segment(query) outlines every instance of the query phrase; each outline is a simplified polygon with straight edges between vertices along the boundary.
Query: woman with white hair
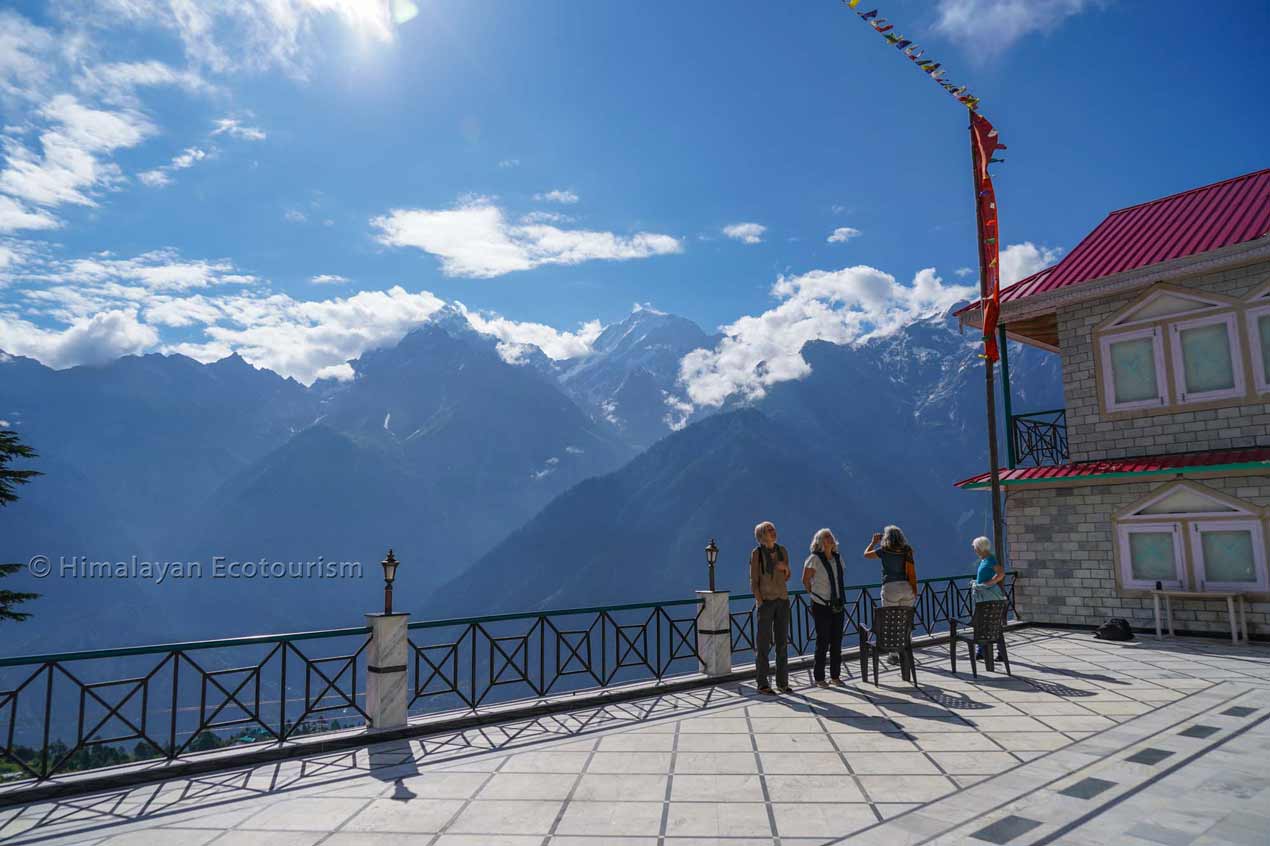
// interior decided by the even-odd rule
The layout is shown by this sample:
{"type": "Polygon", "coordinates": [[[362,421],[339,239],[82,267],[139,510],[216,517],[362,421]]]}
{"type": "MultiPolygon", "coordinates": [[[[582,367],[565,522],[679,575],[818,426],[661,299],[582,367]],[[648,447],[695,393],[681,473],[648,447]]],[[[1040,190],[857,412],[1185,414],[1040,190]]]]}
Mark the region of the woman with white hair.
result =
{"type": "MultiPolygon", "coordinates": [[[[1006,599],[1003,588],[1005,575],[1004,568],[993,555],[990,539],[982,536],[972,540],[972,548],[979,558],[975,580],[972,584],[972,595],[975,603],[1006,599]]],[[[977,649],[979,659],[984,658],[984,650],[981,644],[977,649]]]]}
{"type": "Polygon", "coordinates": [[[828,528],[823,528],[814,535],[810,547],[810,554],[804,565],[802,581],[812,601],[811,607],[816,636],[814,675],[816,685],[823,688],[830,687],[825,674],[826,654],[829,659],[829,678],[834,685],[845,685],[840,677],[844,614],[844,570],[835,536],[828,528]]]}

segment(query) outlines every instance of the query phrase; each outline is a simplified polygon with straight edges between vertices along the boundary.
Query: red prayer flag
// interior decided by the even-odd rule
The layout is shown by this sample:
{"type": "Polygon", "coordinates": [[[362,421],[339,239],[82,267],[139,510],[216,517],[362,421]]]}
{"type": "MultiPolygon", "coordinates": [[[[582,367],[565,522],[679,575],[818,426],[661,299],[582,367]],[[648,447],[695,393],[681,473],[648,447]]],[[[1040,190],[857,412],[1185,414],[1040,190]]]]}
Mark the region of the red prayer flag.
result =
{"type": "Polygon", "coordinates": [[[985,283],[981,302],[986,359],[994,363],[999,357],[996,335],[1000,306],[998,222],[994,191],[988,167],[994,151],[1006,147],[998,142],[997,133],[989,121],[976,112],[971,112],[971,124],[976,191],[978,231],[981,247],[981,260],[985,283]]]}

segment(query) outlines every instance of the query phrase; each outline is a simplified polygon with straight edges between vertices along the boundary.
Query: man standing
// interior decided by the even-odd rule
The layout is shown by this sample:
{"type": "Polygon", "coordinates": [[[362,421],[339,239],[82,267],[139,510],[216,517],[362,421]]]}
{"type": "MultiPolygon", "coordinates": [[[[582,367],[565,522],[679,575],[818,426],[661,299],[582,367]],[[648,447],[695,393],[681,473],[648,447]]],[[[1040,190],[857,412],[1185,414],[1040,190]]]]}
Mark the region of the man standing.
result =
{"type": "Polygon", "coordinates": [[[787,664],[787,644],[790,621],[790,608],[786,583],[791,573],[787,550],[777,543],[777,532],[773,523],[765,521],[756,526],[754,532],[758,545],[752,552],[750,560],[750,584],[756,605],[756,681],[759,692],[769,695],[775,693],[769,684],[769,650],[775,645],[777,686],[782,693],[790,693],[787,664]]]}

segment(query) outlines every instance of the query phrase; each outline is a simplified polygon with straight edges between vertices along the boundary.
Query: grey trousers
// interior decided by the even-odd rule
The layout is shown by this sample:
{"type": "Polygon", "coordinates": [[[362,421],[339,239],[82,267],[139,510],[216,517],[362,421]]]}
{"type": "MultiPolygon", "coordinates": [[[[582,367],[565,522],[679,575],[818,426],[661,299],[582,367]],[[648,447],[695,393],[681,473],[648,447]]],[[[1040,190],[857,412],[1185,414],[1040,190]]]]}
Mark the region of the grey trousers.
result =
{"type": "Polygon", "coordinates": [[[790,622],[790,604],[788,599],[764,600],[757,610],[756,631],[756,682],[759,689],[767,687],[770,673],[768,654],[774,643],[775,649],[776,677],[777,688],[788,687],[787,645],[790,622]]]}

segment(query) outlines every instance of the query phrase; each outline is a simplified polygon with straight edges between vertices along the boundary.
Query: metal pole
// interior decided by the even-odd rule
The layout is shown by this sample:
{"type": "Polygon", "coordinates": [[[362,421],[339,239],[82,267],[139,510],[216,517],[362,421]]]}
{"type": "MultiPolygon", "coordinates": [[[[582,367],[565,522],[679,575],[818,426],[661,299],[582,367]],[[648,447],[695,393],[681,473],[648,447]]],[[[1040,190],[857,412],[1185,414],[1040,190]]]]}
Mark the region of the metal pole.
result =
{"type": "Polygon", "coordinates": [[[1002,387],[1003,408],[1005,419],[1005,436],[1007,448],[1007,465],[1011,470],[1017,466],[1017,454],[1012,409],[1012,396],[1008,356],[1006,323],[999,322],[999,341],[1002,387]]]}
{"type": "MultiPolygon", "coordinates": [[[[999,553],[1002,547],[1002,511],[1001,506],[994,379],[994,364],[985,358],[985,386],[993,523],[993,549],[999,553]]],[[[978,183],[978,175],[980,168],[979,156],[972,123],[969,128],[972,163],[972,184],[976,213],[976,232],[980,270],[981,318],[985,313],[985,306],[989,297],[982,231],[982,209],[979,200],[980,187],[978,183]]]]}

